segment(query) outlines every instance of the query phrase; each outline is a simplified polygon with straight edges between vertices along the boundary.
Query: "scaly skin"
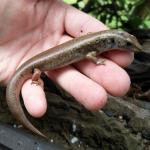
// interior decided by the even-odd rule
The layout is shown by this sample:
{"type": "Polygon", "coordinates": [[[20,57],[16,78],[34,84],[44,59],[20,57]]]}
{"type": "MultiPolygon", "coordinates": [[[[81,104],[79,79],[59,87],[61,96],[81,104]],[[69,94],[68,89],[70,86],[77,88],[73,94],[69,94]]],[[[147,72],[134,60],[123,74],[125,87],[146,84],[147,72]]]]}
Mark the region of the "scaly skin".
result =
{"type": "Polygon", "coordinates": [[[35,133],[44,137],[46,136],[42,134],[42,133],[31,124],[25,115],[21,106],[20,100],[19,97],[20,91],[22,86],[27,79],[32,78],[32,76],[34,69],[37,69],[42,71],[42,72],[59,68],[79,61],[86,58],[90,58],[96,62],[100,62],[97,58],[96,60],[96,55],[98,55],[106,51],[111,51],[109,50],[117,49],[125,51],[130,51],[137,52],[141,51],[142,47],[141,46],[133,35],[128,34],[127,32],[116,30],[106,30],[108,31],[104,31],[93,33],[91,33],[81,37],[77,38],[50,49],[30,59],[23,64],[16,72],[13,77],[10,81],[7,87],[6,95],[8,106],[10,110],[16,119],[21,122],[24,126],[35,133]]]}

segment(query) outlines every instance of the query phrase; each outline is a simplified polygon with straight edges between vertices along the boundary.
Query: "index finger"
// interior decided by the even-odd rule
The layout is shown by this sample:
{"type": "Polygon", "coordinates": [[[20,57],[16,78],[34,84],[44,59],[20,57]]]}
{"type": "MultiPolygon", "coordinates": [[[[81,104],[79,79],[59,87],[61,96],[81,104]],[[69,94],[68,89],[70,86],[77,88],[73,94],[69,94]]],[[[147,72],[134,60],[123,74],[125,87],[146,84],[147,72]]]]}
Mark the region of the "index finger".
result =
{"type": "MultiPolygon", "coordinates": [[[[108,30],[109,28],[101,22],[95,18],[85,13],[80,11],[77,9],[73,7],[67,6],[65,19],[64,23],[65,27],[65,31],[71,36],[74,37],[78,37],[86,34],[91,32],[95,32],[104,30],[108,30]]],[[[105,56],[106,57],[111,60],[117,64],[122,67],[125,67],[132,63],[134,57],[133,53],[129,52],[125,52],[119,51],[118,50],[114,52],[113,51],[106,53],[105,56]]]]}

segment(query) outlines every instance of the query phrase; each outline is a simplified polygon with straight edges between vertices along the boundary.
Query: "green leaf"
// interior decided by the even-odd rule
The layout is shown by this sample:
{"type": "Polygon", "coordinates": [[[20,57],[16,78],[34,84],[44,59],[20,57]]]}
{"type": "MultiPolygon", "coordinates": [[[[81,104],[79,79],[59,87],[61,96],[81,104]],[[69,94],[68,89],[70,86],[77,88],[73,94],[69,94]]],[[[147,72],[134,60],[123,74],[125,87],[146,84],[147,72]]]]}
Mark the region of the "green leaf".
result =
{"type": "Polygon", "coordinates": [[[145,20],[144,23],[148,29],[149,27],[150,29],[150,20],[145,20]]]}
{"type": "Polygon", "coordinates": [[[81,2],[78,2],[78,6],[81,8],[84,8],[85,7],[85,3],[83,1],[79,1],[81,2]]]}
{"type": "Polygon", "coordinates": [[[77,0],[63,0],[65,3],[73,5],[72,4],[78,3],[77,2],[77,0]]]}

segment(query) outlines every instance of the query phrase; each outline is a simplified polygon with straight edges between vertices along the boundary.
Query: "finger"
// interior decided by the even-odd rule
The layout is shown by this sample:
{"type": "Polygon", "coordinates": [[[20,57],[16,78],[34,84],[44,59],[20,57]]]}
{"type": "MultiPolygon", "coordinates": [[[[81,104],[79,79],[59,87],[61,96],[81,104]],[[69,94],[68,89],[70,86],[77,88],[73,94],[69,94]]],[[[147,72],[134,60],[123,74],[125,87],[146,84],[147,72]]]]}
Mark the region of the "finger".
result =
{"type": "Polygon", "coordinates": [[[42,87],[34,84],[31,84],[31,80],[28,80],[23,84],[22,89],[22,95],[24,102],[24,104],[26,108],[30,115],[31,115],[35,117],[40,117],[44,115],[46,111],[47,107],[47,105],[44,91],[43,91],[42,87]]]}
{"type": "Polygon", "coordinates": [[[108,29],[108,27],[106,26],[101,22],[85,13],[80,11],[77,9],[73,7],[69,6],[68,6],[66,11],[65,22],[65,29],[67,33],[73,37],[78,37],[86,34],[90,32],[94,32],[108,29]]]}
{"type": "Polygon", "coordinates": [[[104,53],[103,56],[104,57],[105,57],[113,61],[119,65],[119,66],[123,67],[127,67],[128,66],[133,62],[134,58],[134,53],[130,52],[115,50],[111,51],[109,51],[104,53]]]}
{"type": "Polygon", "coordinates": [[[105,104],[107,100],[107,94],[105,90],[98,84],[85,76],[72,67],[71,66],[67,66],[67,67],[52,71],[49,72],[48,75],[51,79],[58,83],[61,87],[71,94],[71,95],[77,99],[79,103],[81,103],[85,107],[90,110],[96,110],[103,107],[105,104]]]}
{"type": "Polygon", "coordinates": [[[80,70],[80,72],[84,73],[87,76],[99,84],[106,89],[107,92],[115,96],[123,96],[129,90],[130,84],[130,79],[126,72],[120,67],[118,65],[111,61],[106,59],[104,63],[106,64],[104,65],[97,65],[90,61],[86,60],[85,60],[79,63],[75,64],[75,67],[80,70]]]}

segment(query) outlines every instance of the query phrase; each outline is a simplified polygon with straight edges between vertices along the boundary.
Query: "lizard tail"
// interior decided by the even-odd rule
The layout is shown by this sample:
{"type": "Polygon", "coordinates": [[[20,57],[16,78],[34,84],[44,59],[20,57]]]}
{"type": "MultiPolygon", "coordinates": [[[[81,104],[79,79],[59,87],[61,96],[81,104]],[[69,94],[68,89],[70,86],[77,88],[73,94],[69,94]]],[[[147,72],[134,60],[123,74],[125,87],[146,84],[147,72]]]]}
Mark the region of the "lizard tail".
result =
{"type": "Polygon", "coordinates": [[[33,126],[27,118],[22,108],[19,95],[20,95],[20,93],[23,83],[28,79],[32,77],[32,75],[30,72],[27,76],[27,74],[24,76],[20,76],[20,73],[16,73],[15,75],[9,83],[6,90],[6,98],[8,106],[11,112],[16,119],[24,126],[28,129],[39,135],[43,137],[47,137],[42,133],[37,129],[37,128],[33,126]]]}

